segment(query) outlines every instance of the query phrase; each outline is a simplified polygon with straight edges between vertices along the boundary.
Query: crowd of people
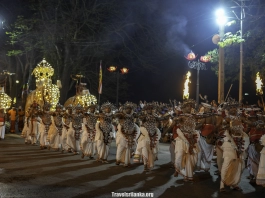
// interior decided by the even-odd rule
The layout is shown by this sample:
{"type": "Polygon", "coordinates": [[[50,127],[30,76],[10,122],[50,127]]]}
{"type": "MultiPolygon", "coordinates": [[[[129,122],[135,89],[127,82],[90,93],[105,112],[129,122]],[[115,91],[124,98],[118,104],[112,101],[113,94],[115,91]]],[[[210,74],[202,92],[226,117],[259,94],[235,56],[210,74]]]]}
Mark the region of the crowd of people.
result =
{"type": "Polygon", "coordinates": [[[7,112],[4,108],[0,108],[0,140],[3,140],[5,136],[6,132],[7,128],[9,130],[7,131],[14,134],[18,129],[18,132],[22,132],[24,125],[24,118],[25,114],[20,105],[18,109],[17,109],[13,106],[12,108],[7,110],[7,112]]]}
{"type": "MultiPolygon", "coordinates": [[[[84,107],[80,105],[64,107],[58,103],[55,111],[50,111],[51,105],[47,103],[42,107],[35,101],[25,113],[24,124],[21,135],[25,140],[25,144],[38,145],[43,149],[80,154],[82,158],[94,159],[102,163],[108,163],[109,150],[112,142],[116,140],[116,165],[122,164],[126,167],[130,167],[132,163],[143,163],[143,171],[149,171],[155,166],[155,161],[159,159],[159,142],[169,142],[169,147],[171,162],[171,167],[175,169],[174,177],[182,175],[184,180],[192,183],[194,172],[203,170],[207,172],[210,170],[213,157],[216,154],[218,170],[214,173],[221,176],[220,192],[226,192],[226,185],[235,190],[241,190],[239,184],[243,170],[247,168],[249,172],[249,181],[265,187],[265,130],[264,126],[265,116],[263,109],[252,106],[244,106],[229,97],[228,101],[218,106],[215,101],[202,103],[198,107],[192,99],[181,102],[172,101],[168,104],[155,102],[148,103],[142,101],[138,104],[127,102],[117,107],[108,101],[100,106],[94,104],[84,107]]],[[[0,110],[0,126],[4,126],[3,114],[0,110]]],[[[11,125],[11,133],[13,129],[11,125]]]]}

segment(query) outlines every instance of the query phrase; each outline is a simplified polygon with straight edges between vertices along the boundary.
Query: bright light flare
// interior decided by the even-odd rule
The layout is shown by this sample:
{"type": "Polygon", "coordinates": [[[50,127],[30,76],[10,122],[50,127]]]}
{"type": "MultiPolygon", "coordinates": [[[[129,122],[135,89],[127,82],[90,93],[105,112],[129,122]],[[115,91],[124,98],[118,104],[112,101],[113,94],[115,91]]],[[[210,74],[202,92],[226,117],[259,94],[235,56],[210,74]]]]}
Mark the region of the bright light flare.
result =
{"type": "Polygon", "coordinates": [[[184,84],[183,99],[189,99],[189,83],[191,83],[190,79],[189,79],[191,75],[191,74],[189,71],[186,75],[186,79],[184,84]]]}
{"type": "Polygon", "coordinates": [[[218,9],[215,14],[216,14],[217,18],[216,21],[218,25],[225,25],[227,22],[227,17],[225,15],[225,11],[222,9],[218,9]]]}
{"type": "Polygon", "coordinates": [[[256,75],[256,82],[255,80],[256,84],[256,94],[259,95],[263,95],[262,85],[263,87],[262,79],[260,78],[259,71],[256,75]]]}

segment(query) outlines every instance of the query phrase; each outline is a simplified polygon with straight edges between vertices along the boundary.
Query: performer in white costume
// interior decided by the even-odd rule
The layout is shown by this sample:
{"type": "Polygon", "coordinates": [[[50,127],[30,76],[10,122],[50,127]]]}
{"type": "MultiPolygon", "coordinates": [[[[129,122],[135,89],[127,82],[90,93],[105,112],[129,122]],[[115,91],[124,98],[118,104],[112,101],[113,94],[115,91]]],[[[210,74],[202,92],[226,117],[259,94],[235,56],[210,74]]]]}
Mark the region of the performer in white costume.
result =
{"type": "Polygon", "coordinates": [[[65,145],[63,141],[64,141],[64,137],[62,131],[63,131],[63,127],[62,116],[63,118],[62,107],[63,109],[62,105],[58,104],[56,106],[56,110],[52,115],[52,123],[50,127],[49,134],[49,138],[50,148],[55,149],[53,150],[59,151],[61,146],[61,151],[63,151],[64,150],[66,145],[65,145]]]}
{"type": "Polygon", "coordinates": [[[260,139],[260,143],[263,147],[260,153],[260,159],[258,171],[256,181],[257,185],[263,185],[261,186],[265,187],[265,135],[263,135],[260,139]]]}
{"type": "Polygon", "coordinates": [[[212,109],[211,105],[204,103],[202,103],[203,108],[204,106],[204,111],[199,120],[199,122],[201,125],[201,129],[200,136],[198,144],[200,148],[200,152],[198,154],[198,158],[196,170],[203,170],[207,172],[210,170],[212,158],[213,158],[215,139],[216,127],[216,118],[213,112],[212,113],[212,109]]]}
{"type": "Polygon", "coordinates": [[[67,135],[67,139],[68,145],[74,154],[78,154],[78,151],[80,151],[80,139],[82,132],[83,116],[84,118],[82,111],[82,107],[79,103],[76,107],[75,105],[75,113],[73,117],[72,115],[72,130],[68,129],[67,135]]]}
{"type": "Polygon", "coordinates": [[[73,133],[72,123],[72,119],[74,115],[73,112],[73,106],[71,104],[66,107],[66,111],[63,115],[63,128],[62,132],[63,146],[62,154],[67,149],[70,154],[72,151],[71,147],[68,145],[72,144],[70,143],[71,139],[69,138],[68,137],[68,132],[73,133]]]}
{"type": "Polygon", "coordinates": [[[248,157],[247,158],[247,167],[249,171],[250,175],[249,177],[250,181],[250,183],[256,183],[256,179],[258,171],[260,159],[260,153],[263,147],[260,143],[260,138],[261,138],[264,133],[265,135],[264,123],[262,120],[258,120],[258,117],[255,112],[254,115],[252,115],[248,116],[248,120],[247,120],[250,130],[248,133],[250,141],[250,144],[247,150],[248,157]]]}
{"type": "Polygon", "coordinates": [[[140,128],[141,135],[140,135],[134,157],[134,162],[139,162],[142,157],[144,164],[144,171],[148,171],[152,169],[154,166],[154,161],[158,160],[158,156],[157,156],[159,148],[159,141],[161,137],[161,133],[159,129],[157,127],[157,122],[159,122],[159,118],[157,114],[154,112],[156,108],[156,104],[154,104],[150,103],[145,105],[143,110],[146,113],[142,115],[138,118],[140,118],[142,122],[142,126],[140,128]]]}
{"type": "Polygon", "coordinates": [[[184,181],[193,181],[193,175],[197,162],[198,158],[199,148],[198,143],[200,135],[198,131],[195,130],[196,124],[195,120],[192,115],[188,114],[182,114],[179,119],[180,124],[180,128],[177,129],[177,133],[178,135],[176,139],[175,154],[175,170],[176,170],[174,175],[175,177],[179,174],[180,174],[184,177],[184,181]]]}
{"type": "Polygon", "coordinates": [[[225,192],[225,185],[230,187],[235,190],[241,190],[241,189],[238,185],[240,181],[243,170],[245,167],[245,162],[244,164],[246,150],[249,144],[249,138],[247,134],[243,132],[243,127],[242,123],[239,118],[236,117],[230,121],[230,129],[225,131],[223,140],[224,140],[222,145],[223,155],[223,162],[221,170],[220,192],[225,192]]]}
{"type": "Polygon", "coordinates": [[[29,134],[29,117],[31,109],[30,108],[26,111],[24,121],[24,125],[21,135],[21,137],[25,139],[25,144],[26,144],[31,140],[28,140],[29,134]]]}
{"type": "Polygon", "coordinates": [[[99,122],[96,123],[96,136],[95,138],[97,151],[98,157],[97,161],[101,161],[103,163],[108,163],[107,158],[108,158],[109,150],[110,145],[112,141],[113,135],[115,131],[114,127],[112,123],[113,118],[113,114],[112,112],[116,109],[112,103],[106,102],[101,107],[102,113],[99,114],[99,122]]]}
{"type": "Polygon", "coordinates": [[[97,105],[93,105],[88,106],[88,112],[85,112],[84,123],[82,127],[83,128],[82,131],[83,131],[82,135],[80,149],[81,147],[82,154],[81,158],[83,158],[86,156],[90,158],[91,159],[93,159],[95,154],[95,139],[96,131],[95,127],[98,119],[98,114],[97,116],[96,111],[97,105]]]}
{"type": "Polygon", "coordinates": [[[167,134],[170,135],[170,144],[169,148],[171,161],[171,168],[175,168],[175,149],[176,139],[178,135],[177,134],[177,129],[180,128],[179,123],[179,116],[182,112],[180,108],[180,107],[175,106],[175,111],[174,118],[172,120],[169,118],[167,118],[171,120],[170,122],[169,120],[170,126],[170,127],[163,131],[162,136],[163,137],[165,137],[167,134]]]}
{"type": "Polygon", "coordinates": [[[28,122],[29,124],[29,128],[28,133],[26,139],[27,137],[27,143],[34,145],[36,145],[36,144],[39,139],[39,125],[40,119],[38,115],[39,115],[40,107],[36,102],[35,100],[31,106],[29,114],[29,118],[28,122]]]}
{"type": "Polygon", "coordinates": [[[44,149],[48,147],[50,139],[48,135],[49,130],[52,123],[50,109],[51,105],[49,103],[45,103],[43,107],[43,111],[41,112],[39,112],[40,121],[39,126],[39,133],[40,149],[44,149]]]}
{"type": "Polygon", "coordinates": [[[116,137],[117,152],[116,153],[116,165],[118,165],[122,162],[126,168],[127,167],[131,165],[131,159],[130,161],[131,155],[131,151],[136,143],[136,138],[137,140],[140,134],[140,130],[138,126],[134,123],[134,111],[136,108],[136,104],[134,104],[130,102],[126,102],[121,108],[119,112],[114,115],[119,118],[118,131],[116,137]]]}

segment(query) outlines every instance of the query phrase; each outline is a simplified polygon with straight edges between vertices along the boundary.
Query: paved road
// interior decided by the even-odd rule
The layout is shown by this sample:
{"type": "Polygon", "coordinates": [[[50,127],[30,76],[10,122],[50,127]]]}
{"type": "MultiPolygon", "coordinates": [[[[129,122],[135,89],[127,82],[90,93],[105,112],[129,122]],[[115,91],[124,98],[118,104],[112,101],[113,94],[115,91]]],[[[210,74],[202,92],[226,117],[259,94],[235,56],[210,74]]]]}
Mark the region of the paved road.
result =
{"type": "Polygon", "coordinates": [[[244,171],[240,185],[243,189],[243,192],[229,190],[224,194],[219,193],[220,178],[212,174],[217,169],[214,162],[210,173],[198,172],[194,175],[195,180],[193,184],[183,182],[181,175],[177,178],[173,177],[174,170],[169,168],[169,163],[170,159],[168,149],[169,144],[161,144],[160,149],[159,158],[153,171],[149,172],[143,172],[143,165],[135,164],[129,168],[115,165],[115,146],[114,142],[109,155],[110,164],[102,164],[93,160],[85,159],[81,159],[80,155],[75,156],[67,153],[63,154],[54,151],[40,150],[38,146],[25,145],[19,135],[15,135],[7,134],[5,140],[0,142],[0,198],[13,197],[34,197],[43,198],[41,197],[56,198],[60,197],[64,198],[97,197],[112,197],[111,192],[149,192],[154,193],[154,197],[200,198],[221,197],[245,198],[248,197],[254,198],[259,197],[265,197],[265,188],[250,184],[246,177],[248,174],[247,170],[244,171]]]}

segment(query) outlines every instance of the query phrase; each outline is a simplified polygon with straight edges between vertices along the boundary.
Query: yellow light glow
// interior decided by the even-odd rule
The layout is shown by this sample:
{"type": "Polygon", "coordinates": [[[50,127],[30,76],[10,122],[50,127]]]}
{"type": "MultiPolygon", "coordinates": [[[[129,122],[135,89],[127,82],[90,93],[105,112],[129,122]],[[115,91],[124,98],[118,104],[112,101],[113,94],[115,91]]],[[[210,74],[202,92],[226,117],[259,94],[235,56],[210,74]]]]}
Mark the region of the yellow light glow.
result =
{"type": "MultiPolygon", "coordinates": [[[[58,85],[52,84],[51,76],[52,77],[54,73],[54,70],[50,64],[44,59],[35,67],[35,68],[32,73],[32,75],[34,75],[36,79],[36,88],[34,96],[34,101],[35,99],[37,103],[42,106],[45,103],[50,103],[51,105],[51,111],[54,111],[56,106],[59,101],[60,93],[58,85]]],[[[29,94],[29,96],[27,100],[26,109],[30,106],[30,103],[33,103],[32,98],[29,94]]]]}
{"type": "Polygon", "coordinates": [[[6,110],[7,109],[11,107],[12,100],[11,97],[9,97],[6,93],[2,92],[0,92],[0,107],[6,110]]]}
{"type": "Polygon", "coordinates": [[[113,66],[108,67],[110,68],[106,68],[111,72],[112,72],[116,71],[117,67],[113,66]]]}
{"type": "Polygon", "coordinates": [[[129,70],[128,68],[124,67],[121,69],[120,70],[122,74],[127,74],[129,70]]]}
{"type": "Polygon", "coordinates": [[[259,95],[263,95],[262,85],[263,87],[262,79],[260,78],[259,71],[256,75],[256,82],[255,80],[256,84],[256,94],[259,95]]]}
{"type": "Polygon", "coordinates": [[[191,83],[190,79],[189,79],[191,75],[191,74],[189,71],[186,75],[186,79],[184,84],[183,99],[189,99],[189,83],[191,83]]]}
{"type": "Polygon", "coordinates": [[[92,104],[97,104],[97,100],[95,96],[90,94],[84,94],[80,95],[77,95],[70,98],[65,102],[64,107],[66,107],[70,105],[75,106],[79,104],[83,107],[88,106],[92,104]]]}

